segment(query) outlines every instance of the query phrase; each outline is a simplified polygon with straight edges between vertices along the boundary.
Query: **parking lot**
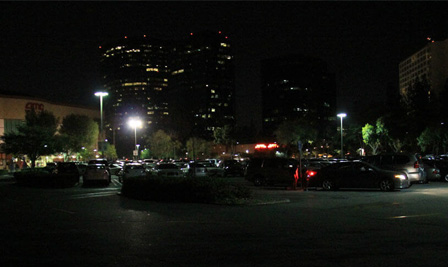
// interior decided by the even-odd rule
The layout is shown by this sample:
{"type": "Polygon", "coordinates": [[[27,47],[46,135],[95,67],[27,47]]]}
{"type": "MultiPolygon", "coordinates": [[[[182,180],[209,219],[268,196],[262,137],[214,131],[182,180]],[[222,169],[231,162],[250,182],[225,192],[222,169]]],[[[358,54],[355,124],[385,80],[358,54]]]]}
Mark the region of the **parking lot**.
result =
{"type": "Polygon", "coordinates": [[[333,191],[311,190],[287,190],[283,187],[255,187],[240,177],[231,177],[230,181],[247,184],[253,189],[256,197],[267,200],[265,204],[237,206],[185,203],[168,203],[130,199],[118,195],[120,184],[115,178],[109,186],[95,186],[60,189],[49,189],[18,187],[12,182],[0,183],[0,206],[2,213],[0,237],[5,244],[1,261],[4,266],[35,264],[49,264],[69,266],[88,266],[99,264],[110,266],[246,266],[250,265],[269,266],[446,266],[445,254],[448,219],[448,183],[434,182],[427,184],[417,184],[408,189],[391,192],[382,192],[378,190],[343,190],[333,191]]]}

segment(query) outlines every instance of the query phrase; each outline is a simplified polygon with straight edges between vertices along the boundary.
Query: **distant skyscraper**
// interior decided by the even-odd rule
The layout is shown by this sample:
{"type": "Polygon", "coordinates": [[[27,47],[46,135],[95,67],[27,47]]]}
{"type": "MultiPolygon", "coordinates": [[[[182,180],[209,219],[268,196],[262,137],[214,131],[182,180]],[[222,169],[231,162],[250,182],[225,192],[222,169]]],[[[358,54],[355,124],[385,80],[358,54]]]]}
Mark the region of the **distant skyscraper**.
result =
{"type": "Polygon", "coordinates": [[[178,42],[172,53],[172,70],[170,80],[170,98],[172,105],[172,110],[171,117],[175,128],[184,135],[199,135],[203,137],[210,138],[214,129],[234,122],[234,94],[235,94],[233,57],[229,40],[227,36],[221,32],[202,32],[198,33],[191,33],[190,37],[178,42]]]}
{"type": "MultiPolygon", "coordinates": [[[[109,136],[115,140],[127,143],[133,133],[128,125],[128,121],[132,118],[138,117],[143,123],[143,131],[147,132],[162,129],[177,133],[182,139],[192,135],[211,138],[214,129],[234,122],[234,75],[233,58],[230,48],[228,37],[220,32],[203,32],[192,34],[185,39],[173,41],[162,40],[146,37],[136,38],[126,37],[119,41],[112,44],[100,47],[104,86],[110,95],[105,99],[106,111],[106,121],[110,131],[109,136]]],[[[117,147],[119,154],[124,151],[117,147]]],[[[126,144],[128,150],[132,145],[126,144]]]]}
{"type": "Polygon", "coordinates": [[[306,56],[296,55],[292,55],[279,58],[264,60],[262,64],[262,103],[263,132],[266,137],[270,137],[277,128],[283,121],[304,118],[313,123],[319,126],[323,126],[330,120],[334,120],[335,116],[336,102],[336,92],[334,75],[328,71],[326,63],[319,59],[306,56]]]}
{"type": "Polygon", "coordinates": [[[399,87],[401,96],[406,96],[407,89],[418,80],[425,79],[427,80],[430,86],[430,94],[438,95],[442,92],[447,84],[448,72],[448,39],[443,41],[432,41],[429,37],[428,39],[429,43],[412,55],[399,63],[399,87]]]}
{"type": "MultiPolygon", "coordinates": [[[[110,95],[105,98],[106,113],[105,111],[107,126],[112,131],[109,138],[120,140],[124,139],[128,140],[127,136],[132,136],[133,131],[129,128],[128,123],[131,118],[139,118],[143,124],[143,132],[149,128],[157,128],[162,127],[167,120],[169,114],[167,101],[164,94],[168,87],[168,81],[170,74],[168,63],[168,51],[167,42],[145,36],[140,38],[136,38],[126,37],[119,41],[113,44],[101,47],[102,56],[101,58],[104,86],[110,95]]],[[[119,145],[116,150],[123,152],[119,145]]],[[[130,146],[125,142],[128,147],[130,146]]]]}

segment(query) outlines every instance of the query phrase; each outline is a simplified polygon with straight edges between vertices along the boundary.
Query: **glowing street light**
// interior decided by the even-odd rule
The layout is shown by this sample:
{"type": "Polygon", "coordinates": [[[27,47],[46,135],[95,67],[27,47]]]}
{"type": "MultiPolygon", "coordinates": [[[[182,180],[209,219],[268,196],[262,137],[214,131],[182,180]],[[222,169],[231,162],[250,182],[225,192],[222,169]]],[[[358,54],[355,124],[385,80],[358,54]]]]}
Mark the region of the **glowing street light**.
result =
{"type": "MultiPolygon", "coordinates": [[[[135,151],[137,151],[137,152],[138,153],[137,141],[137,127],[141,127],[142,125],[142,121],[138,119],[132,119],[129,121],[129,125],[133,128],[134,128],[135,138],[135,151]]],[[[137,156],[139,155],[137,154],[137,156]]]]}
{"type": "Polygon", "coordinates": [[[101,124],[100,128],[101,144],[101,151],[103,158],[104,156],[104,144],[103,127],[103,98],[104,96],[108,96],[108,93],[106,92],[96,92],[95,95],[100,97],[100,116],[101,124]]]}
{"type": "Polygon", "coordinates": [[[341,126],[340,128],[341,134],[341,158],[345,157],[343,156],[343,150],[343,118],[344,118],[348,115],[345,113],[340,113],[336,115],[340,118],[341,122],[341,126]]]}

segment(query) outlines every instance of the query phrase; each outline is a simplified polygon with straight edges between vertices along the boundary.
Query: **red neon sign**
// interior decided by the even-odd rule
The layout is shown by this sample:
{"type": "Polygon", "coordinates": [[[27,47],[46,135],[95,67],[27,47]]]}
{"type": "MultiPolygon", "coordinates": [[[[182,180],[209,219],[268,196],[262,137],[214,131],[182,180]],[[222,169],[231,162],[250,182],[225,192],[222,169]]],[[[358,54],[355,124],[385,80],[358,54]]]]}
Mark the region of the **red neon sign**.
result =
{"type": "Polygon", "coordinates": [[[44,105],[39,103],[28,102],[25,106],[25,110],[28,111],[35,109],[33,110],[37,111],[43,111],[44,109],[44,105]]]}
{"type": "Polygon", "coordinates": [[[278,146],[280,145],[273,143],[269,143],[271,144],[257,144],[255,145],[255,149],[272,149],[280,147],[278,146]]]}

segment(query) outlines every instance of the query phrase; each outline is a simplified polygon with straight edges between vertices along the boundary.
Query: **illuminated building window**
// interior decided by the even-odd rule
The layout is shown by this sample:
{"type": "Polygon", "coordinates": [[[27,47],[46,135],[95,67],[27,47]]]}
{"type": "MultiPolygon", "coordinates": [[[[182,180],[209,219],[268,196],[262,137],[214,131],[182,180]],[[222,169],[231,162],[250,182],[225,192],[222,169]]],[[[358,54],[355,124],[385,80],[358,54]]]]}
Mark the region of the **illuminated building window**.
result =
{"type": "Polygon", "coordinates": [[[183,73],[184,71],[184,69],[180,69],[180,70],[173,71],[172,74],[173,75],[180,74],[178,73],[183,73]]]}
{"type": "Polygon", "coordinates": [[[147,112],[148,115],[150,115],[154,114],[154,111],[151,111],[147,112]]]}
{"type": "Polygon", "coordinates": [[[225,43],[220,43],[221,47],[230,47],[230,45],[225,43]]]}
{"type": "Polygon", "coordinates": [[[136,86],[143,85],[147,85],[147,83],[145,82],[136,82],[132,83],[122,83],[122,86],[128,87],[129,86],[136,86]]]}
{"type": "Polygon", "coordinates": [[[220,64],[225,64],[225,62],[220,60],[219,59],[217,63],[220,64]]]}
{"type": "Polygon", "coordinates": [[[214,107],[213,109],[212,107],[211,112],[215,112],[216,111],[214,107]]]}
{"type": "Polygon", "coordinates": [[[169,112],[163,112],[163,115],[169,115],[169,112]]]}
{"type": "Polygon", "coordinates": [[[215,94],[216,91],[213,89],[211,91],[212,94],[215,94]]]}
{"type": "Polygon", "coordinates": [[[159,72],[159,69],[157,68],[147,68],[146,71],[149,72],[159,72]]]}

